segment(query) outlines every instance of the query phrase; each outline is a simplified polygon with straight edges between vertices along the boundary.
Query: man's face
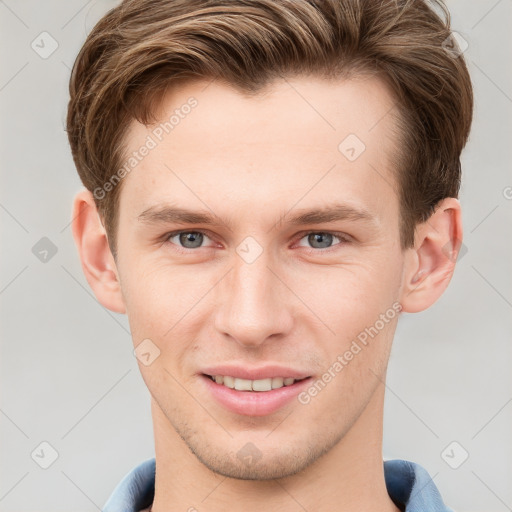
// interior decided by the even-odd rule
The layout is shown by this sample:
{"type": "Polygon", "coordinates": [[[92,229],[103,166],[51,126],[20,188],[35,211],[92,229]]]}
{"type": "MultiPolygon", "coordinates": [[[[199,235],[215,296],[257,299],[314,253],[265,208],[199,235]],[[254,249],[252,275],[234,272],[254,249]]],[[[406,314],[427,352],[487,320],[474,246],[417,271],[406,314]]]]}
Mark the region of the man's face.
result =
{"type": "Polygon", "coordinates": [[[138,150],[150,137],[158,143],[125,178],[120,199],[117,266],[135,347],[145,340],[151,354],[161,353],[151,364],[139,366],[154,401],[160,428],[170,436],[178,435],[207,467],[226,476],[255,479],[283,477],[305,468],[340,442],[371,402],[384,375],[398,315],[396,306],[401,292],[404,258],[399,241],[399,204],[390,157],[396,152],[392,96],[376,78],[331,82],[310,78],[277,81],[261,96],[248,98],[217,82],[194,82],[167,95],[161,117],[163,123],[192,96],[198,101],[159,142],[154,128],[133,122],[127,140],[127,153],[138,150]],[[337,206],[342,214],[334,221],[309,216],[292,223],[292,219],[311,210],[325,211],[337,206]],[[174,217],[170,208],[194,211],[213,218],[213,223],[174,217]],[[228,377],[252,377],[263,390],[274,384],[272,391],[243,391],[229,388],[254,385],[228,377]],[[308,379],[280,388],[286,376],[308,379]],[[227,375],[224,384],[214,382],[208,375],[227,375]],[[259,459],[249,464],[247,456],[259,459]]]}

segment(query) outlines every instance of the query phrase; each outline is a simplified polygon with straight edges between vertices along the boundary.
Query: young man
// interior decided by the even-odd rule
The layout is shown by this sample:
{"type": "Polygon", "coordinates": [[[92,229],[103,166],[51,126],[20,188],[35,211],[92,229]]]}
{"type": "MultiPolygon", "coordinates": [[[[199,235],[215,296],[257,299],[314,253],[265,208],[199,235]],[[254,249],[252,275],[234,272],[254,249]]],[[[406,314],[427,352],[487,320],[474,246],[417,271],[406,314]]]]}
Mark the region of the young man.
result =
{"type": "Polygon", "coordinates": [[[142,376],[151,394],[156,457],[135,468],[115,489],[104,511],[262,511],[448,511],[426,470],[411,461],[382,461],[383,405],[387,364],[400,312],[424,311],[440,297],[451,279],[462,236],[461,209],[457,199],[460,181],[460,155],[469,134],[472,112],[472,90],[467,70],[450,37],[448,14],[440,3],[431,7],[421,0],[126,0],[103,16],[86,40],[72,71],[67,128],[74,160],[86,189],[75,196],[73,232],[86,277],[100,303],[114,312],[127,313],[142,376]]]}

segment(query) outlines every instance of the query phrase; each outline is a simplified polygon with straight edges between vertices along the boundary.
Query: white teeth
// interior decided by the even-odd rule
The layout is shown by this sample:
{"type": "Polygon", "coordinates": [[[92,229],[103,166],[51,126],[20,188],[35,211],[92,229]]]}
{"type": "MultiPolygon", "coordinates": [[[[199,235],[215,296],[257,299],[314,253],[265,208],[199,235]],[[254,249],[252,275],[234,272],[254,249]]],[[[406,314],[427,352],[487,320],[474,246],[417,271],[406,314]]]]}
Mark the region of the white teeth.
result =
{"type": "Polygon", "coordinates": [[[235,389],[241,391],[252,391],[252,381],[246,379],[236,378],[235,377],[234,383],[235,389]]]}
{"type": "Polygon", "coordinates": [[[235,380],[233,377],[225,376],[223,378],[223,385],[224,385],[232,389],[235,387],[235,380]]]}
{"type": "Polygon", "coordinates": [[[256,380],[252,381],[252,389],[255,391],[270,391],[272,388],[272,380],[274,379],[268,378],[266,379],[256,380]]]}
{"type": "Polygon", "coordinates": [[[284,383],[284,379],[280,377],[274,377],[272,380],[272,388],[275,389],[282,387],[284,383]]]}
{"type": "Polygon", "coordinates": [[[240,391],[255,391],[262,392],[269,391],[273,389],[278,389],[284,386],[289,386],[296,382],[296,379],[279,377],[269,378],[256,380],[252,380],[230,377],[232,376],[222,376],[218,375],[210,377],[218,384],[226,386],[226,387],[240,391]]]}

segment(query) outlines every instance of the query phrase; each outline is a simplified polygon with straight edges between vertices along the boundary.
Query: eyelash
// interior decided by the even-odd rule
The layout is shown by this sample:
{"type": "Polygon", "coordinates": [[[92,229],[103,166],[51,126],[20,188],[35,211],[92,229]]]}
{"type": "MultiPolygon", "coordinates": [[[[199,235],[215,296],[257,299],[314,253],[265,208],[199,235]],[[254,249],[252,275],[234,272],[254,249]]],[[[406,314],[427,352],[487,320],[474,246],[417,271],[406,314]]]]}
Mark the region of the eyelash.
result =
{"type": "MultiPolygon", "coordinates": [[[[340,240],[340,243],[336,244],[331,247],[320,249],[302,247],[309,253],[326,253],[336,249],[336,246],[341,245],[345,245],[351,242],[350,237],[344,233],[328,231],[320,231],[310,231],[303,233],[297,241],[299,241],[312,234],[327,234],[332,235],[340,240]]],[[[198,229],[196,230],[184,230],[171,232],[164,235],[163,240],[163,244],[176,246],[175,247],[177,251],[188,255],[191,251],[195,251],[205,247],[199,247],[194,249],[190,248],[185,248],[171,242],[170,239],[183,233],[200,233],[211,239],[208,231],[198,229]]]]}

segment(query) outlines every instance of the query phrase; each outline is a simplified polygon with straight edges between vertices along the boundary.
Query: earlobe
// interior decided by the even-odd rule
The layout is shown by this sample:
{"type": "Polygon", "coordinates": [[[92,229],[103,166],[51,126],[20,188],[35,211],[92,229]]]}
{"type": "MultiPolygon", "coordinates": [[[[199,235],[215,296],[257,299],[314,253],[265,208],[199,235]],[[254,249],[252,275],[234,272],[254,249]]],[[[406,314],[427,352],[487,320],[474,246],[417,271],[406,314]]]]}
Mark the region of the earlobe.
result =
{"type": "Polygon", "coordinates": [[[90,286],[98,300],[103,306],[114,312],[125,313],[126,311],[118,276],[117,267],[109,246],[106,232],[99,215],[91,192],[86,189],[77,194],[74,200],[72,216],[72,232],[79,254],[84,274],[90,286]]]}
{"type": "Polygon", "coordinates": [[[462,229],[461,210],[459,201],[454,198],[446,198],[440,202],[432,216],[425,222],[417,226],[415,237],[415,247],[408,250],[406,257],[400,302],[404,312],[418,312],[426,309],[438,300],[447,287],[453,275],[458,253],[461,247],[463,234],[462,229]]]}

